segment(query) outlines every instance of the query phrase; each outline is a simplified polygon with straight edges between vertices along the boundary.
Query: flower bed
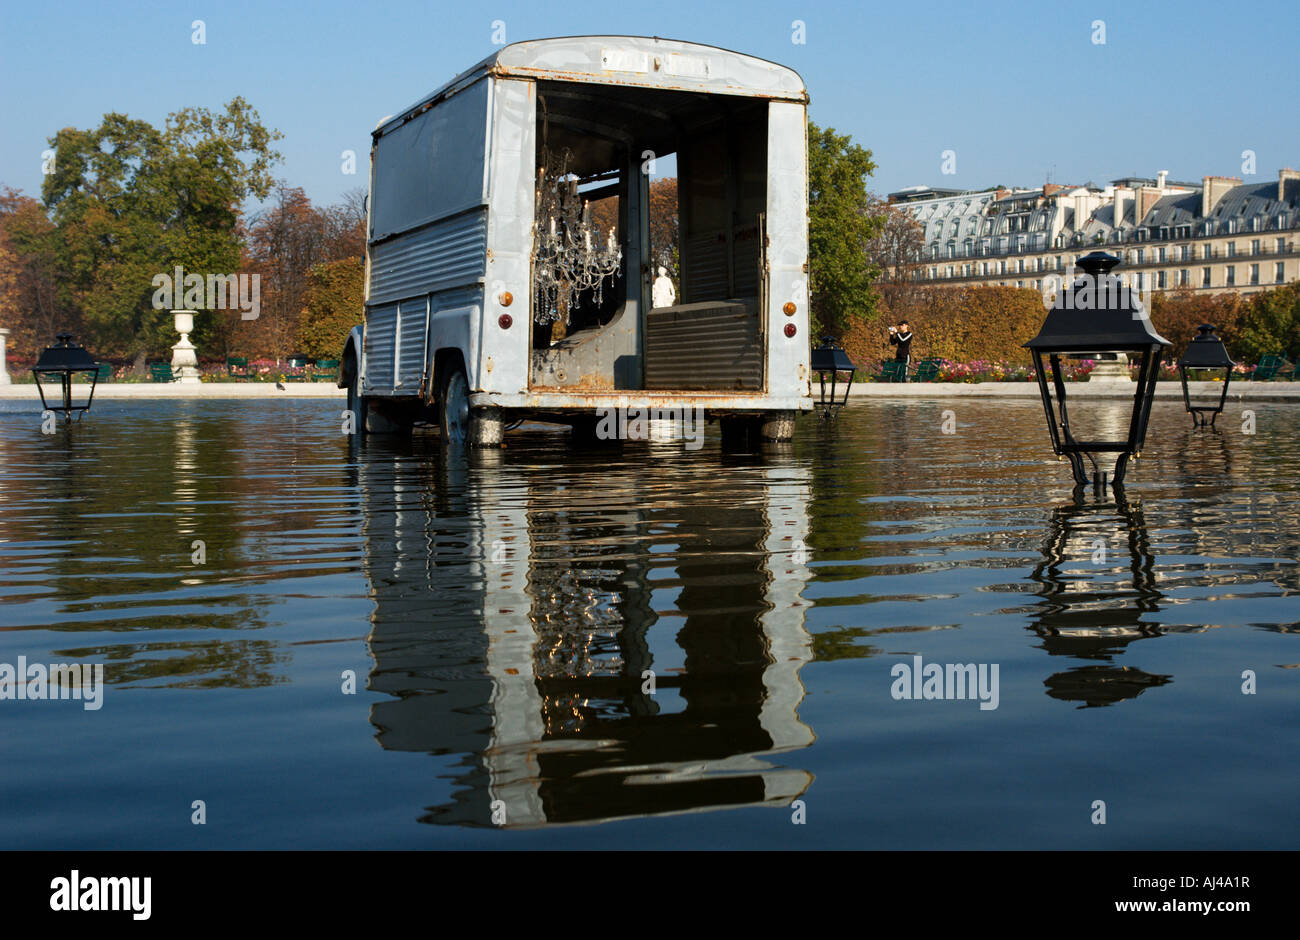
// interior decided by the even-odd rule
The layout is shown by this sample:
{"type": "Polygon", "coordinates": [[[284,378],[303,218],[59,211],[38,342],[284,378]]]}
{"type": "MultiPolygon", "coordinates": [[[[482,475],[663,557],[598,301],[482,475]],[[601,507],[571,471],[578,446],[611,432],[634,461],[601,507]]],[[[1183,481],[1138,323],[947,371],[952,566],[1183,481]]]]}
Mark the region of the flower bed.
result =
{"type": "MultiPolygon", "coordinates": [[[[935,381],[965,384],[976,384],[988,382],[1021,382],[1036,381],[1036,375],[1032,367],[1024,364],[982,359],[964,363],[943,359],[940,363],[939,371],[935,381]]],[[[1094,360],[1083,360],[1078,362],[1069,361],[1065,363],[1064,376],[1067,381],[1080,381],[1086,379],[1095,366],[1094,360]]],[[[869,360],[859,365],[859,371],[867,381],[877,381],[882,367],[881,360],[869,360]]]]}

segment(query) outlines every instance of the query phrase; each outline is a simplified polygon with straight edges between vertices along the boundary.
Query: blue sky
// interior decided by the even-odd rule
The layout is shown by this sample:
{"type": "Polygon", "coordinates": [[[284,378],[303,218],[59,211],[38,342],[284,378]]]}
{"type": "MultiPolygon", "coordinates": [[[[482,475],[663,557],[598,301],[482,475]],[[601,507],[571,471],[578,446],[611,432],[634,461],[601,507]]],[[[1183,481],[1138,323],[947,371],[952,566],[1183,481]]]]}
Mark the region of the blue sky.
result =
{"type": "Polygon", "coordinates": [[[841,4],[767,0],[695,2],[447,3],[284,3],[195,0],[184,3],[6,3],[2,12],[0,182],[38,196],[45,139],[61,126],[92,127],[110,110],[161,124],[167,113],[191,104],[215,108],[241,94],[285,137],[278,145],[286,160],[275,172],[323,204],[366,182],[369,134],[377,119],[409,103],[492,51],[492,21],[504,20],[507,42],[554,35],[609,33],[657,35],[718,45],[771,59],[799,70],[811,92],[811,116],[872,150],[878,168],[868,187],[882,193],[915,184],[976,188],[996,184],[1082,183],[1169,170],[1173,179],[1198,179],[1206,173],[1242,176],[1242,150],[1255,151],[1257,172],[1247,182],[1275,179],[1279,166],[1300,166],[1299,77],[1294,55],[1300,8],[1294,0],[1250,3],[1062,2],[841,4]],[[342,174],[340,153],[351,148],[359,155],[356,176],[342,174]],[[206,45],[191,43],[191,22],[205,21],[206,45]],[[944,150],[955,152],[955,174],[941,173],[944,150]],[[792,43],[794,20],[805,22],[805,44],[792,43]],[[1105,44],[1093,43],[1096,19],[1105,23],[1105,44]]]}

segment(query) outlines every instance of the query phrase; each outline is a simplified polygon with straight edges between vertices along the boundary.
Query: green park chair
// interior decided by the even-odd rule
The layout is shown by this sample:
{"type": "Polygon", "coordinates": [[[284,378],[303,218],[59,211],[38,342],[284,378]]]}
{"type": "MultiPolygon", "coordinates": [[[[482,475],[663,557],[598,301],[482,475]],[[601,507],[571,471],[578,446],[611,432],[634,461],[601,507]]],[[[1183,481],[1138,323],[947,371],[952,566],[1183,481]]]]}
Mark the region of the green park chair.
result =
{"type": "Polygon", "coordinates": [[[919,382],[933,382],[938,380],[943,359],[935,357],[923,359],[917,367],[912,380],[919,382]]]}
{"type": "Polygon", "coordinates": [[[107,362],[102,362],[98,364],[96,382],[99,383],[110,381],[113,375],[113,367],[111,363],[107,362]]]}
{"type": "Polygon", "coordinates": [[[172,366],[169,362],[153,362],[149,364],[150,378],[152,382],[170,382],[175,381],[175,375],[172,366]]]}
{"type": "Polygon", "coordinates": [[[1290,363],[1280,354],[1267,354],[1262,356],[1258,365],[1250,378],[1255,381],[1270,381],[1276,379],[1279,375],[1290,363]]]}
{"type": "Polygon", "coordinates": [[[310,362],[307,358],[299,356],[291,356],[286,359],[284,370],[284,382],[304,382],[308,380],[308,369],[310,362]]]}
{"type": "Polygon", "coordinates": [[[248,381],[251,377],[249,370],[247,357],[226,357],[226,364],[228,376],[239,381],[248,381]]]}
{"type": "Polygon", "coordinates": [[[882,363],[881,372],[875,377],[875,381],[880,382],[902,382],[906,381],[907,375],[907,363],[902,361],[887,360],[882,363]]]}
{"type": "Polygon", "coordinates": [[[322,360],[317,361],[309,370],[311,381],[315,382],[324,381],[331,381],[337,383],[339,372],[339,360],[322,360]]]}

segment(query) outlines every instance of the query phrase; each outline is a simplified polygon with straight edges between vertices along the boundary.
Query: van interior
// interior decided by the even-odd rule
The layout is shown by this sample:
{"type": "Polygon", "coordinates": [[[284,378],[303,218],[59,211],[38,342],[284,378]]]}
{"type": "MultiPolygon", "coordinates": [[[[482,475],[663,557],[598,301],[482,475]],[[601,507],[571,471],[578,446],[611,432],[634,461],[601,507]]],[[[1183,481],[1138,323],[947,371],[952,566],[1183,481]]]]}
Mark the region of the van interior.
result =
{"type": "Polygon", "coordinates": [[[580,227],[599,248],[606,246],[611,228],[622,259],[616,270],[597,279],[599,288],[572,292],[562,283],[558,303],[536,286],[549,275],[540,242],[554,227],[554,219],[537,217],[532,305],[532,387],[574,390],[760,390],[764,387],[764,216],[767,199],[767,103],[764,99],[541,80],[537,88],[537,187],[574,186],[585,207],[580,227]],[[674,303],[652,309],[652,284],[662,266],[675,284],[674,303]],[[650,182],[676,161],[676,205],[670,186],[656,184],[652,203],[650,182]]]}

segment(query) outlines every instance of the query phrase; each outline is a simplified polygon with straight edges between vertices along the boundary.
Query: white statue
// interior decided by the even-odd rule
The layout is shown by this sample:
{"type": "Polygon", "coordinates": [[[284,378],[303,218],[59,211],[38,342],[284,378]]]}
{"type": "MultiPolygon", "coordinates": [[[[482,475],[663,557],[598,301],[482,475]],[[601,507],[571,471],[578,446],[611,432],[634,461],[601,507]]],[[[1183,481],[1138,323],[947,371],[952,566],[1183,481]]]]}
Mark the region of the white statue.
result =
{"type": "Polygon", "coordinates": [[[172,311],[175,319],[175,327],[182,339],[172,347],[173,353],[172,365],[174,380],[180,384],[200,384],[200,372],[197,366],[196,350],[188,337],[194,326],[192,310],[181,309],[172,311]]]}
{"type": "Polygon", "coordinates": [[[658,266],[658,275],[652,286],[652,306],[656,308],[669,307],[675,303],[676,295],[672,281],[667,275],[666,267],[658,266]]]}

